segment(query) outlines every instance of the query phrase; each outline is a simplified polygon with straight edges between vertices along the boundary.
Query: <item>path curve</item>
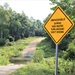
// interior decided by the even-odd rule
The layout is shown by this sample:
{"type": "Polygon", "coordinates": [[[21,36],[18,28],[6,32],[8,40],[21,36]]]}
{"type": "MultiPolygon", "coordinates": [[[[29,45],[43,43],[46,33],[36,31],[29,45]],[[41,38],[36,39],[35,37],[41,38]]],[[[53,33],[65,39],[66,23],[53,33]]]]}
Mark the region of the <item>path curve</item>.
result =
{"type": "MultiPolygon", "coordinates": [[[[43,38],[39,38],[35,40],[29,44],[26,48],[26,50],[25,48],[22,52],[22,56],[30,56],[34,55],[34,50],[36,49],[36,45],[43,40],[45,39],[43,38]]],[[[17,69],[25,65],[21,64],[9,64],[5,66],[0,66],[0,75],[8,75],[17,69]]]]}
{"type": "Polygon", "coordinates": [[[33,56],[34,54],[34,50],[36,49],[36,45],[40,42],[46,38],[41,38],[41,37],[31,42],[27,47],[27,48],[22,51],[22,56],[33,56]]]}

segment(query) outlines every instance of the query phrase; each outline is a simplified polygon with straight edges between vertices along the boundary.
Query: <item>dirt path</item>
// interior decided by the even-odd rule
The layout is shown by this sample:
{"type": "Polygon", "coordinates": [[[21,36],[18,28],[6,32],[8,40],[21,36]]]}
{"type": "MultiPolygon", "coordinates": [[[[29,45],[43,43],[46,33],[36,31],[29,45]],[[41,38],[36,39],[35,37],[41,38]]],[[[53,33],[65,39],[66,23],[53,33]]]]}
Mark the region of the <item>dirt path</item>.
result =
{"type": "Polygon", "coordinates": [[[41,40],[45,39],[43,38],[39,38],[35,40],[28,45],[27,48],[22,51],[22,56],[33,56],[34,54],[34,50],[36,49],[36,45],[40,42],[41,42],[41,40]]]}
{"type": "MultiPolygon", "coordinates": [[[[44,39],[45,38],[39,38],[35,40],[28,45],[27,48],[22,51],[22,56],[30,56],[34,55],[34,50],[36,49],[36,45],[44,39]]],[[[11,64],[4,66],[0,66],[0,75],[9,75],[10,73],[23,66],[23,64],[11,64]]]]}
{"type": "Polygon", "coordinates": [[[0,66],[0,75],[8,75],[12,72],[13,72],[17,69],[23,66],[23,64],[13,65],[15,64],[10,64],[6,66],[0,66]]]}

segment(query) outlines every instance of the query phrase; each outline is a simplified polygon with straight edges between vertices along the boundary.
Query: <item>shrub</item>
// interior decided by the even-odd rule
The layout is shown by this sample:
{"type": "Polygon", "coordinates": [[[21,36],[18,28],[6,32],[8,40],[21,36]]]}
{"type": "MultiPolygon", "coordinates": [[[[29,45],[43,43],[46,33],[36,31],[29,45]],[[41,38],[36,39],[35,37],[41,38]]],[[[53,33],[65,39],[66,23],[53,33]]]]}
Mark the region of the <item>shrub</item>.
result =
{"type": "Polygon", "coordinates": [[[14,41],[14,38],[12,36],[8,36],[7,39],[9,39],[10,42],[14,41]]]}
{"type": "MultiPolygon", "coordinates": [[[[48,58],[44,60],[39,63],[31,63],[26,66],[23,67],[19,69],[10,75],[56,75],[54,74],[55,72],[55,57],[50,57],[52,58],[48,58]]],[[[75,75],[75,61],[71,61],[67,60],[67,61],[63,59],[59,58],[58,61],[59,59],[58,66],[58,75],[75,75]]]]}
{"type": "Polygon", "coordinates": [[[22,48],[17,49],[20,51],[21,51],[24,49],[22,48]]]}
{"type": "Polygon", "coordinates": [[[14,42],[10,42],[8,38],[6,41],[6,44],[4,45],[9,46],[13,46],[14,44],[14,42]]]}
{"type": "Polygon", "coordinates": [[[21,55],[21,53],[20,52],[16,50],[15,52],[14,50],[14,55],[11,56],[16,57],[22,56],[21,55]]]}
{"type": "Polygon", "coordinates": [[[35,63],[42,61],[44,57],[44,52],[41,50],[36,50],[36,51],[33,57],[33,62],[37,62],[35,63]]]}
{"type": "Polygon", "coordinates": [[[73,40],[68,46],[68,48],[64,54],[64,58],[67,59],[74,60],[75,58],[75,40],[73,40]]]}
{"type": "Polygon", "coordinates": [[[9,63],[9,59],[5,56],[1,56],[0,54],[0,65],[7,65],[9,63]]]}
{"type": "Polygon", "coordinates": [[[40,41],[42,42],[38,44],[36,48],[36,50],[42,50],[44,53],[44,58],[52,57],[55,56],[54,52],[55,54],[55,49],[52,48],[51,44],[52,43],[46,40],[42,40],[44,41],[40,41]]]}
{"type": "Polygon", "coordinates": [[[34,63],[30,63],[32,64],[29,64],[26,66],[19,69],[13,73],[9,75],[50,75],[51,74],[49,68],[46,64],[34,63]]]}
{"type": "Polygon", "coordinates": [[[6,41],[4,38],[0,38],[0,46],[4,46],[5,45],[6,41]]]}

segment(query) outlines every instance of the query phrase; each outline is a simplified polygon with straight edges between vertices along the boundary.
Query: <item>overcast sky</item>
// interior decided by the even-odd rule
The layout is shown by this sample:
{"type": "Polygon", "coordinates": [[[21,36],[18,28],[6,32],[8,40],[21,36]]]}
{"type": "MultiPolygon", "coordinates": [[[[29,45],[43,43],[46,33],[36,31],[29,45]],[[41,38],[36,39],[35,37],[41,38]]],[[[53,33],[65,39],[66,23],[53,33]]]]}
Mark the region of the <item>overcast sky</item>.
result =
{"type": "Polygon", "coordinates": [[[22,13],[20,12],[24,11],[26,15],[30,18],[31,16],[35,19],[38,19],[42,21],[51,13],[53,12],[49,9],[52,7],[49,3],[51,2],[48,0],[0,0],[0,5],[4,5],[5,2],[7,2],[12,9],[19,13],[22,13]]]}

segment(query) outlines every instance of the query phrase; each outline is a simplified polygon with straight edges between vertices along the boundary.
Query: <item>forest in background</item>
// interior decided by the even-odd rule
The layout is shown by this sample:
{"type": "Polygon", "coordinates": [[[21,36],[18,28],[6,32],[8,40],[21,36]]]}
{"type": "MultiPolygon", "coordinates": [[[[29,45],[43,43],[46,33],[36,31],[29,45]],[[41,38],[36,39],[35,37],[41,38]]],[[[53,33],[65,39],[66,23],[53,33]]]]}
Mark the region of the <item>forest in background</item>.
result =
{"type": "Polygon", "coordinates": [[[43,34],[43,25],[41,21],[39,20],[35,20],[32,16],[30,19],[27,15],[26,16],[24,12],[20,13],[15,12],[17,11],[12,10],[12,8],[7,4],[9,3],[5,3],[2,7],[0,4],[0,45],[4,45],[5,44],[5,40],[8,39],[9,39],[10,42],[14,40],[16,40],[31,36],[42,36],[43,34]]]}

